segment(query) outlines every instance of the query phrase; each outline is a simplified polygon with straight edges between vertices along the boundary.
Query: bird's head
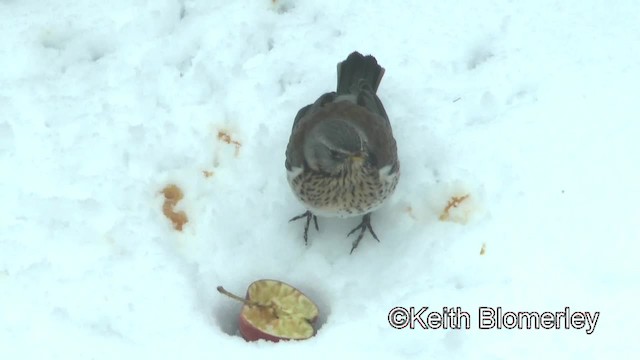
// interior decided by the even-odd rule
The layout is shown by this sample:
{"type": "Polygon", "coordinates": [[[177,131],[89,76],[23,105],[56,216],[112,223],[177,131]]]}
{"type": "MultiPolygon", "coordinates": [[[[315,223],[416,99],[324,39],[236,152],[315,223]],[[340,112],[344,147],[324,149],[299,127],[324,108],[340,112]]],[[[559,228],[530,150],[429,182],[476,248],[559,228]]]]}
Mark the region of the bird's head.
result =
{"type": "Polygon", "coordinates": [[[321,122],[311,129],[305,140],[303,151],[305,160],[311,169],[336,176],[344,173],[355,172],[365,167],[371,158],[367,145],[365,136],[351,124],[343,120],[337,119],[332,119],[321,122]]]}

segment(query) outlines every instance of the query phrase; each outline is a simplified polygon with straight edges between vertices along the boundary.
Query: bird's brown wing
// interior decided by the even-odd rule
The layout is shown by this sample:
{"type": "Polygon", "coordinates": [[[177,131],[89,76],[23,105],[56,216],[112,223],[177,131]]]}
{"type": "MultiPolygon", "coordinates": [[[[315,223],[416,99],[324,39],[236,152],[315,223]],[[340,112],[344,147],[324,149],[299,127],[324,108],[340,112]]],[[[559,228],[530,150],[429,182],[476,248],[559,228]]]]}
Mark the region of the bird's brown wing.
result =
{"type": "Polygon", "coordinates": [[[377,167],[381,168],[388,165],[394,165],[397,161],[397,146],[388,119],[377,112],[370,111],[369,108],[358,105],[348,101],[331,103],[331,112],[337,114],[341,114],[342,117],[355,125],[365,136],[367,140],[370,152],[374,155],[377,167]]]}
{"type": "Polygon", "coordinates": [[[330,92],[322,95],[312,104],[310,104],[300,109],[294,119],[292,130],[285,154],[286,158],[285,163],[286,170],[290,170],[294,167],[303,167],[304,165],[303,145],[304,137],[311,127],[318,119],[318,117],[314,116],[323,106],[334,101],[336,97],[336,92],[330,92]]]}
{"type": "Polygon", "coordinates": [[[354,124],[357,129],[362,132],[367,139],[370,151],[375,159],[375,165],[379,168],[390,165],[394,168],[397,162],[397,148],[388,119],[376,112],[372,112],[366,107],[357,104],[351,101],[325,101],[330,99],[326,98],[321,101],[322,97],[315,103],[302,109],[296,117],[286,153],[286,167],[288,171],[295,167],[304,167],[303,145],[305,138],[305,134],[309,133],[310,129],[319,122],[329,119],[341,118],[354,124]]]}

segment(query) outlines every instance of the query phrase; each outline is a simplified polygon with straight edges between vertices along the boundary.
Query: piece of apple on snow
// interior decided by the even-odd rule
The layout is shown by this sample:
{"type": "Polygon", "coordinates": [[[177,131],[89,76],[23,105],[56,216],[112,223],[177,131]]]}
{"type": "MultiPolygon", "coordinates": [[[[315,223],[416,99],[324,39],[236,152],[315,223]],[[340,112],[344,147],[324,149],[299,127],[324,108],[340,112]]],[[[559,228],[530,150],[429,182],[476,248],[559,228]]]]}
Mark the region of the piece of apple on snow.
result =
{"type": "Polygon", "coordinates": [[[275,280],[263,279],[254,282],[248,287],[245,300],[230,293],[220,286],[217,288],[220,292],[244,302],[239,318],[239,329],[243,338],[248,341],[263,339],[276,342],[280,340],[299,340],[308,339],[316,334],[313,325],[317,318],[319,313],[318,307],[302,292],[288,284],[275,280]]]}

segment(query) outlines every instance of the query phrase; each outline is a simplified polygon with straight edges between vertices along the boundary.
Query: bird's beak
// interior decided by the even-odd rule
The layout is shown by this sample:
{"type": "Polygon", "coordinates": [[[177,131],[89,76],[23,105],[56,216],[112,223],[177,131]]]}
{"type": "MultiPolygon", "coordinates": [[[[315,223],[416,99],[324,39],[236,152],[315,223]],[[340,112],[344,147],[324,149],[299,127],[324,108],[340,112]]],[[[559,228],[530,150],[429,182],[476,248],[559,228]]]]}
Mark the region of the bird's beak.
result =
{"type": "Polygon", "coordinates": [[[357,153],[355,154],[350,156],[351,161],[355,163],[363,163],[364,161],[364,157],[362,153],[357,153]]]}

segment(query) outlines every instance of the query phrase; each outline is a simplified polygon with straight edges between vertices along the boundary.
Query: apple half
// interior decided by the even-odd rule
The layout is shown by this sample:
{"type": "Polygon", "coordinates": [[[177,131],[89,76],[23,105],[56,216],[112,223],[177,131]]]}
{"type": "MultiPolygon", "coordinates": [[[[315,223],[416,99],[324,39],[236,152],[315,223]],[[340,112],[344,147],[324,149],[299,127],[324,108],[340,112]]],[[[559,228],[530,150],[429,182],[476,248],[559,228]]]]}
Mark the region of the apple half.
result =
{"type": "Polygon", "coordinates": [[[268,279],[254,281],[248,288],[244,299],[230,293],[219,286],[218,291],[244,303],[239,316],[239,330],[242,337],[248,341],[255,341],[261,339],[276,342],[283,340],[302,340],[307,339],[315,335],[316,331],[313,325],[318,317],[319,311],[317,305],[299,290],[290,285],[280,281],[268,279]]]}

